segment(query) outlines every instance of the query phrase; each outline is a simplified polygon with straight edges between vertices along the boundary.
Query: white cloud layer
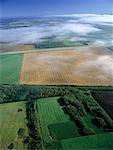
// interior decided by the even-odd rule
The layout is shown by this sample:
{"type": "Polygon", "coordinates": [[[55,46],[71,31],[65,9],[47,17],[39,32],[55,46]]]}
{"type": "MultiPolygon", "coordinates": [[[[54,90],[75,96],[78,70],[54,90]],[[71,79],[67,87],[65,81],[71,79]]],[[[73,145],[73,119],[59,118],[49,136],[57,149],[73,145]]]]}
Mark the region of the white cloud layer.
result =
{"type": "Polygon", "coordinates": [[[83,21],[88,22],[106,22],[111,23],[112,22],[113,24],[113,15],[109,15],[103,14],[105,15],[95,14],[72,14],[68,15],[58,15],[58,17],[70,17],[77,18],[80,20],[78,21],[82,21],[85,22],[83,21]]]}
{"type": "Polygon", "coordinates": [[[104,74],[108,75],[112,77],[113,75],[113,54],[112,56],[108,55],[104,55],[106,56],[99,56],[97,59],[88,61],[83,64],[85,66],[93,66],[97,68],[103,72],[103,74],[104,74]]]}
{"type": "Polygon", "coordinates": [[[0,33],[1,33],[0,40],[2,42],[10,42],[15,44],[16,42],[16,44],[23,43],[23,44],[26,43],[33,43],[39,41],[40,39],[45,37],[48,36],[47,32],[44,32],[43,29],[35,27],[30,27],[26,28],[12,29],[5,30],[1,30],[0,33]]]}
{"type": "Polygon", "coordinates": [[[71,32],[76,34],[79,35],[86,35],[93,32],[97,32],[101,30],[97,28],[96,28],[89,24],[83,24],[75,23],[77,24],[69,23],[63,23],[50,27],[49,26],[43,27],[33,27],[21,28],[13,29],[1,30],[0,33],[1,33],[0,40],[2,42],[7,42],[22,43],[20,42],[25,43],[33,43],[41,40],[41,38],[46,38],[46,37],[55,35],[59,36],[63,35],[67,33],[67,34],[71,32]]]}
{"type": "Polygon", "coordinates": [[[83,22],[94,23],[113,23],[113,15],[88,15],[90,16],[86,16],[79,19],[79,20],[83,22]]]}
{"type": "Polygon", "coordinates": [[[64,32],[73,32],[80,35],[85,35],[89,33],[94,32],[100,31],[101,30],[97,28],[92,26],[93,25],[87,24],[83,24],[75,23],[77,24],[70,23],[66,23],[68,24],[63,24],[62,26],[57,29],[60,30],[64,32]]]}
{"type": "MultiPolygon", "coordinates": [[[[88,39],[90,42],[90,37],[89,37],[91,34],[91,41],[92,39],[94,45],[102,45],[111,44],[113,41],[111,41],[112,34],[111,31],[112,31],[113,15],[107,15],[87,14],[71,14],[73,15],[68,15],[58,16],[61,17],[68,17],[64,19],[62,18],[57,19],[54,17],[48,19],[48,21],[46,17],[46,20],[39,24],[32,24],[32,20],[27,21],[27,23],[31,25],[31,27],[22,27],[22,19],[21,22],[21,28],[19,27],[15,27],[11,29],[8,29],[0,30],[0,42],[23,43],[30,43],[39,42],[43,39],[42,38],[52,37],[50,36],[56,36],[56,39],[63,40],[67,39],[71,41],[76,41],[81,39],[88,39]],[[107,25],[109,28],[109,30],[105,28],[104,30],[103,26],[101,29],[101,25],[107,25]],[[101,35],[105,36],[105,39],[104,38],[103,40],[101,35]],[[107,37],[107,40],[104,40],[106,39],[107,37]],[[97,26],[100,25],[99,27],[97,26]],[[72,35],[73,33],[73,37],[72,35]]],[[[18,21],[11,24],[16,25],[14,24],[18,25],[18,21]]],[[[25,20],[23,20],[23,25],[27,25],[25,23],[25,20]]]]}

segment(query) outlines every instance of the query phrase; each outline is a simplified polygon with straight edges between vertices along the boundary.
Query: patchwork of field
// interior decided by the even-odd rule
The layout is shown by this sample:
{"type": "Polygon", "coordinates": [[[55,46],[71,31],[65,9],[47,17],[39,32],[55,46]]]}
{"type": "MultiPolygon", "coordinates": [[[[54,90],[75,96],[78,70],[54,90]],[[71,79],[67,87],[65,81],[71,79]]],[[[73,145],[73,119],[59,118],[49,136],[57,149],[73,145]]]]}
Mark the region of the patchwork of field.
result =
{"type": "Polygon", "coordinates": [[[27,120],[25,119],[26,117],[25,102],[15,102],[17,103],[12,103],[0,104],[0,144],[1,142],[0,147],[1,150],[5,150],[9,148],[7,147],[13,147],[13,149],[20,150],[20,149],[22,150],[26,149],[26,145],[23,142],[23,138],[20,138],[18,134],[18,130],[21,128],[23,128],[25,132],[24,135],[24,136],[28,136],[28,132],[26,124],[27,124],[27,120]]]}
{"type": "Polygon", "coordinates": [[[91,135],[85,137],[81,135],[79,128],[75,122],[69,116],[63,109],[64,107],[60,105],[58,101],[59,97],[53,97],[49,98],[46,98],[38,99],[37,103],[37,107],[38,117],[40,123],[40,127],[43,143],[45,149],[61,149],[62,146],[63,150],[74,150],[75,148],[77,149],[92,148],[92,149],[99,148],[104,148],[104,144],[105,146],[105,148],[111,148],[113,145],[111,142],[113,138],[113,133],[105,133],[104,129],[96,126],[92,123],[92,121],[94,118],[95,117],[91,114],[87,112],[87,117],[86,115],[83,119],[85,122],[86,126],[90,128],[91,129],[93,129],[95,134],[91,136],[91,135]],[[110,141],[108,141],[108,136],[110,137],[110,141]],[[84,147],[85,143],[87,145],[84,147]]]}
{"type": "Polygon", "coordinates": [[[0,84],[13,84],[11,83],[15,84],[20,82],[20,75],[22,63],[23,58],[23,54],[13,54],[11,55],[0,55],[0,84]]]}
{"type": "Polygon", "coordinates": [[[112,150],[113,146],[113,133],[107,133],[105,134],[101,134],[91,135],[86,137],[82,137],[70,139],[62,140],[61,144],[63,149],[66,150],[75,150],[73,149],[82,150],[86,150],[91,149],[95,150],[99,149],[104,150],[112,150]]]}
{"type": "MultiPolygon", "coordinates": [[[[113,146],[113,121],[110,117],[103,108],[101,103],[107,98],[107,91],[109,96],[110,102],[112,101],[112,96],[113,92],[112,88],[108,87],[100,89],[100,87],[89,87],[89,91],[87,87],[79,88],[72,86],[38,86],[14,85],[1,85],[0,89],[2,94],[0,102],[4,104],[0,104],[0,150],[10,149],[21,150],[34,149],[34,147],[38,145],[43,149],[50,150],[50,149],[57,150],[71,150],[78,149],[76,150],[93,149],[107,149],[111,150],[113,146]],[[95,99],[92,97],[91,92],[95,94],[95,99]],[[21,100],[24,102],[12,102],[14,100],[16,101],[21,100]],[[100,92],[100,99],[96,100],[100,92]],[[19,99],[16,98],[19,97],[19,99]]],[[[110,106],[109,100],[107,106],[106,104],[106,108],[110,106]]]]}
{"type": "Polygon", "coordinates": [[[17,83],[26,84],[32,84],[53,85],[94,85],[113,85],[113,51],[110,50],[104,47],[95,48],[93,47],[79,47],[77,48],[55,49],[38,51],[36,50],[24,52],[22,53],[18,52],[19,54],[7,54],[0,55],[0,83],[3,84],[13,83],[13,84],[17,83]]]}
{"type": "Polygon", "coordinates": [[[75,128],[75,124],[71,121],[70,120],[69,116],[64,113],[64,112],[57,101],[58,99],[58,97],[53,97],[51,98],[46,98],[38,100],[37,103],[38,111],[40,120],[40,124],[42,135],[43,143],[46,148],[53,148],[59,147],[58,141],[60,141],[62,139],[75,137],[76,136],[74,135],[79,136],[79,134],[76,127],[75,128]],[[53,147],[49,144],[52,144],[52,142],[56,142],[56,144],[53,144],[53,147]]]}
{"type": "Polygon", "coordinates": [[[43,52],[25,53],[24,56],[23,64],[22,69],[20,83],[25,84],[44,84],[53,85],[51,84],[58,85],[63,84],[68,85],[66,84],[77,85],[113,85],[113,67],[112,69],[113,61],[113,52],[104,47],[97,48],[93,48],[89,47],[90,48],[71,48],[67,50],[47,51],[43,52]]]}
{"type": "Polygon", "coordinates": [[[53,97],[51,98],[47,98],[41,99],[37,101],[39,115],[40,117],[40,121],[42,132],[42,134],[44,142],[48,143],[51,142],[51,139],[48,127],[48,125],[52,124],[67,122],[69,121],[69,117],[65,115],[63,111],[59,106],[58,102],[57,101],[58,98],[57,97],[53,97]]]}

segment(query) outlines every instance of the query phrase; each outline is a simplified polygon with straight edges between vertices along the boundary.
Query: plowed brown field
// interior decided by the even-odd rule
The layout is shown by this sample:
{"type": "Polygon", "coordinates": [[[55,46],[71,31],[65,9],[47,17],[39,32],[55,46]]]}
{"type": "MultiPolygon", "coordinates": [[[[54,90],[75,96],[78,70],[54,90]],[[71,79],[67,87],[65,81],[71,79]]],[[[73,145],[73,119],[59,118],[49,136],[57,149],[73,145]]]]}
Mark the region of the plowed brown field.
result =
{"type": "Polygon", "coordinates": [[[22,67],[21,78],[20,82],[23,84],[36,84],[59,85],[63,84],[86,85],[113,85],[113,71],[112,67],[113,63],[113,52],[105,48],[86,48],[78,49],[80,48],[77,49],[72,49],[59,51],[55,51],[27,53],[24,54],[23,66],[22,67]]]}

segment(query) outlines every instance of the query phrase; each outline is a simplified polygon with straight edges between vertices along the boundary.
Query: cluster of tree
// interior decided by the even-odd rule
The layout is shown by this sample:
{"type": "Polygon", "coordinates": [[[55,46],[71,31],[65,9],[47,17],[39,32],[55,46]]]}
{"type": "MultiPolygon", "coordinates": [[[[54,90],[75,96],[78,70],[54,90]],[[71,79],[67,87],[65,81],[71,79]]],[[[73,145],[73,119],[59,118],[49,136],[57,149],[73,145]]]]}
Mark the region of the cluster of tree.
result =
{"type": "Polygon", "coordinates": [[[96,125],[96,126],[100,128],[104,128],[106,125],[107,127],[107,125],[103,118],[98,117],[94,117],[96,118],[92,119],[92,123],[96,125]]]}
{"type": "MultiPolygon", "coordinates": [[[[87,90],[96,91],[100,90],[103,91],[107,91],[105,90],[109,91],[113,90],[113,86],[76,86],[76,87],[83,90],[87,90]]],[[[75,87],[75,86],[74,86],[74,87],[75,87]]]]}
{"type": "Polygon", "coordinates": [[[69,107],[70,106],[72,106],[76,108],[78,113],[78,115],[79,113],[81,117],[82,115],[82,117],[87,115],[87,113],[84,106],[80,100],[79,99],[78,100],[76,96],[77,94],[80,95],[78,94],[80,93],[76,93],[76,95],[73,94],[69,94],[62,97],[64,98],[62,98],[65,105],[69,107]]]}
{"type": "MultiPolygon", "coordinates": [[[[95,90],[101,87],[86,87],[70,86],[45,86],[25,85],[0,85],[0,103],[14,102],[19,101],[26,101],[30,98],[35,99],[47,97],[62,96],[68,94],[75,94],[75,97],[81,101],[81,102],[85,99],[87,98],[85,97],[90,95],[90,91],[87,89],[95,89],[95,90]]],[[[107,88],[110,90],[112,87],[107,88]]],[[[104,86],[103,89],[104,91],[104,86]]]]}
{"type": "MultiPolygon", "coordinates": [[[[78,100],[74,94],[70,94],[66,95],[62,97],[61,96],[61,101],[62,99],[64,106],[65,104],[65,109],[66,111],[69,115],[75,122],[79,129],[79,132],[83,135],[91,135],[95,134],[95,131],[92,129],[88,127],[83,118],[83,117],[87,115],[87,113],[84,106],[81,101],[78,100]]],[[[78,98],[79,96],[80,92],[79,94],[78,92],[78,98]]],[[[77,93],[76,94],[77,96],[77,93]]]]}
{"type": "Polygon", "coordinates": [[[82,94],[84,95],[83,100],[84,105],[86,106],[90,113],[96,117],[96,120],[98,116],[98,122],[97,120],[98,124],[100,119],[102,121],[103,119],[105,123],[102,123],[107,125],[103,126],[105,125],[100,126],[103,127],[106,131],[106,128],[108,132],[109,131],[113,130],[113,121],[105,111],[97,102],[91,95],[92,94],[88,95],[82,94]]]}
{"type": "Polygon", "coordinates": [[[28,123],[29,135],[28,148],[29,150],[34,149],[32,150],[37,150],[42,149],[41,138],[39,130],[39,128],[36,111],[36,102],[29,99],[27,103],[26,104],[26,111],[28,123]]]}
{"type": "MultiPolygon", "coordinates": [[[[91,92],[87,88],[92,89],[90,88],[94,89],[92,90],[97,89],[101,87],[86,87],[68,86],[36,86],[30,85],[32,86],[26,85],[0,85],[0,103],[14,102],[19,101],[28,101],[29,99],[32,101],[36,100],[40,98],[52,97],[57,96],[62,96],[67,95],[64,97],[65,103],[68,103],[68,100],[66,100],[66,96],[67,98],[73,106],[74,104],[77,108],[82,117],[85,113],[86,116],[86,112],[84,108],[84,107],[89,110],[89,112],[93,114],[94,116],[102,118],[108,124],[110,129],[113,127],[113,122],[109,116],[104,110],[91,95],[91,92]],[[74,98],[73,97],[72,95],[74,95],[74,98]],[[84,106],[82,105],[83,103],[84,105],[84,106]],[[70,94],[70,98],[69,96],[70,94]],[[74,101],[72,100],[74,99],[74,101]]],[[[112,86],[107,89],[111,90],[112,86]]],[[[106,87],[103,87],[103,91],[104,89],[106,87]]]]}
{"type": "Polygon", "coordinates": [[[36,100],[36,99],[49,97],[60,96],[71,93],[75,92],[77,89],[73,87],[63,86],[36,86],[30,85],[32,86],[26,85],[0,85],[0,103],[16,102],[19,101],[27,101],[29,99],[36,100]]]}
{"type": "MultiPolygon", "coordinates": [[[[96,118],[91,122],[99,127],[103,128],[106,131],[113,131],[113,121],[105,111],[97,102],[92,96],[90,92],[91,91],[85,91],[76,89],[75,91],[72,89],[70,90],[74,92],[70,92],[75,94],[68,94],[64,96],[61,97],[61,100],[65,106],[65,110],[71,117],[72,118],[77,122],[80,127],[83,127],[81,128],[86,130],[82,130],[83,132],[81,133],[84,133],[84,131],[88,131],[87,128],[87,126],[83,125],[84,121],[83,122],[83,117],[87,115],[87,111],[91,113],[96,118]],[[95,123],[96,121],[96,124],[95,123]]],[[[91,131],[91,134],[95,134],[93,133],[95,132],[90,129],[89,131],[91,131]]]]}
{"type": "Polygon", "coordinates": [[[29,92],[25,86],[21,85],[0,85],[0,103],[2,103],[13,102],[26,100],[29,93],[29,92]]]}
{"type": "MultiPolygon", "coordinates": [[[[19,139],[20,137],[23,141],[23,144],[28,144],[28,136],[25,136],[25,129],[23,128],[19,128],[17,132],[19,139]]],[[[14,143],[10,143],[7,147],[8,150],[13,150],[14,148],[14,143]]]]}

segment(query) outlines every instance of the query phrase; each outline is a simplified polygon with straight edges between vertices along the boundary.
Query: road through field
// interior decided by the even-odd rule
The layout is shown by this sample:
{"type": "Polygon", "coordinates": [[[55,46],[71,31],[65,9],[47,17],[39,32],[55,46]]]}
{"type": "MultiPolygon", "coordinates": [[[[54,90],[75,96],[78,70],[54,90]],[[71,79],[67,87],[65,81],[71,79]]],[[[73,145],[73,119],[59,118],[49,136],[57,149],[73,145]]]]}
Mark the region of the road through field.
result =
{"type": "Polygon", "coordinates": [[[58,85],[62,84],[81,85],[113,85],[113,67],[112,69],[113,63],[113,52],[104,47],[96,48],[98,47],[94,48],[88,47],[90,48],[76,48],[78,49],[72,48],[64,50],[50,51],[49,51],[26,53],[24,55],[23,63],[20,80],[20,83],[25,84],[37,84],[58,85]]]}

